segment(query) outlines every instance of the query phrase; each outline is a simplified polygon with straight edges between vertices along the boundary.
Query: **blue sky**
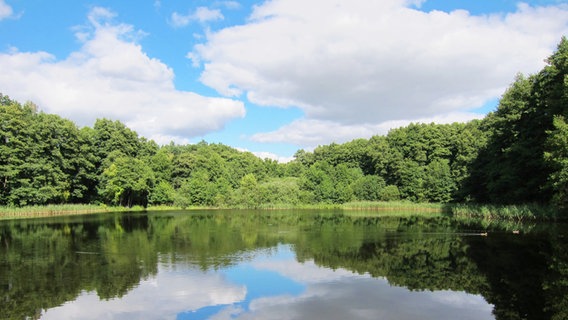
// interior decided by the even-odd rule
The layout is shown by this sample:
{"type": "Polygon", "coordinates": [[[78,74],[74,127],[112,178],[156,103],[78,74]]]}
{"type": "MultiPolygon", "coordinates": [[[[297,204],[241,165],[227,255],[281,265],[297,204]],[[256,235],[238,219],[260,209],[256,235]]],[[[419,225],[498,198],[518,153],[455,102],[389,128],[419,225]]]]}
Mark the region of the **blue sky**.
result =
{"type": "Polygon", "coordinates": [[[541,69],[563,35],[568,35],[568,2],[556,0],[513,1],[509,0],[369,0],[175,1],[103,0],[81,1],[0,0],[0,92],[22,102],[32,100],[45,112],[58,114],[81,125],[91,126],[97,118],[105,117],[122,121],[141,135],[161,143],[219,142],[257,154],[286,160],[301,148],[310,150],[318,145],[369,137],[412,122],[430,122],[445,123],[479,118],[494,108],[500,96],[518,73],[534,73],[541,69]]]}

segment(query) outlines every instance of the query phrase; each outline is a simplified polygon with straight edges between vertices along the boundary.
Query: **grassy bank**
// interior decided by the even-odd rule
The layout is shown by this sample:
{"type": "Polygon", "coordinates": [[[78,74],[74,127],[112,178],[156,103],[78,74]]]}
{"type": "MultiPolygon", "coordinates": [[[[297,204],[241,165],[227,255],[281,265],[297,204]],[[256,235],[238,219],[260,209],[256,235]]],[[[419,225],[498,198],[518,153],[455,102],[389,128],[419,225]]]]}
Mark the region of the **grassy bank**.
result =
{"type": "Polygon", "coordinates": [[[544,221],[564,219],[559,209],[553,207],[533,204],[515,205],[501,205],[479,204],[450,204],[446,206],[446,211],[454,218],[472,219],[495,220],[530,221],[544,221]]]}
{"type": "Polygon", "coordinates": [[[363,201],[354,201],[341,204],[328,203],[310,204],[265,204],[260,206],[259,209],[320,209],[324,210],[329,209],[358,210],[387,211],[398,211],[400,210],[420,212],[442,212],[444,208],[443,204],[425,203],[415,203],[404,201],[381,202],[363,201]]]}
{"type": "Polygon", "coordinates": [[[0,220],[7,219],[33,218],[54,216],[75,215],[95,213],[130,211],[143,211],[144,207],[134,207],[130,208],[118,207],[111,207],[103,205],[68,204],[64,204],[62,205],[28,206],[24,207],[0,207],[0,220]]]}
{"type": "MultiPolygon", "coordinates": [[[[562,218],[559,211],[552,207],[536,205],[494,205],[460,204],[416,203],[404,201],[382,202],[364,202],[358,201],[341,204],[300,204],[296,205],[288,204],[268,204],[262,205],[257,209],[270,210],[288,210],[292,209],[323,210],[343,210],[362,213],[366,215],[387,216],[402,216],[415,215],[428,216],[447,215],[457,219],[477,219],[489,221],[514,221],[518,222],[529,221],[539,221],[558,220],[562,218]]],[[[119,207],[111,207],[103,205],[72,205],[66,204],[62,205],[32,206],[26,207],[0,207],[0,220],[7,219],[29,218],[97,213],[112,212],[158,211],[181,210],[181,208],[172,206],[151,206],[146,209],[140,206],[131,208],[119,207]]],[[[188,207],[186,210],[203,210],[220,208],[202,207],[188,207]]],[[[250,208],[221,208],[225,209],[245,209],[250,210],[250,208]]]]}

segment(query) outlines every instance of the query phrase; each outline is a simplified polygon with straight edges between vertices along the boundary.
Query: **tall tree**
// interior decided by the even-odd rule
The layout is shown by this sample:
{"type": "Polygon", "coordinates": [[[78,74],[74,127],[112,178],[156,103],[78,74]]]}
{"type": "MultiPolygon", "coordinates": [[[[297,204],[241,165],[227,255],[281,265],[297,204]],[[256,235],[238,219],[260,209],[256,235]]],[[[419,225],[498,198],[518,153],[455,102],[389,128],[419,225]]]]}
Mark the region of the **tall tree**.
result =
{"type": "Polygon", "coordinates": [[[563,116],[557,116],[554,120],[554,130],[549,131],[546,146],[549,151],[545,152],[544,159],[549,163],[552,168],[552,171],[549,177],[549,183],[550,187],[553,191],[553,200],[555,204],[564,209],[568,208],[568,125],[563,116]]]}
{"type": "Polygon", "coordinates": [[[149,199],[149,195],[155,181],[153,173],[149,166],[141,160],[124,155],[119,152],[115,152],[109,156],[102,173],[99,188],[99,193],[104,201],[110,204],[130,207],[137,205],[147,206],[149,199]]]}
{"type": "Polygon", "coordinates": [[[21,166],[24,165],[29,154],[28,149],[31,143],[31,123],[33,114],[32,110],[21,105],[17,102],[12,100],[7,96],[0,94],[0,186],[0,204],[27,204],[21,202],[15,194],[18,190],[21,184],[21,166]]]}
{"type": "Polygon", "coordinates": [[[486,147],[481,150],[477,159],[472,166],[472,173],[467,185],[475,201],[483,202],[506,203],[523,203],[530,202],[549,203],[552,193],[547,182],[552,172],[550,162],[544,161],[547,133],[554,129],[553,120],[556,115],[568,116],[568,41],[563,37],[557,49],[547,60],[548,65],[536,75],[528,77],[519,76],[503,96],[496,112],[488,115],[484,121],[484,129],[490,133],[486,147]]]}

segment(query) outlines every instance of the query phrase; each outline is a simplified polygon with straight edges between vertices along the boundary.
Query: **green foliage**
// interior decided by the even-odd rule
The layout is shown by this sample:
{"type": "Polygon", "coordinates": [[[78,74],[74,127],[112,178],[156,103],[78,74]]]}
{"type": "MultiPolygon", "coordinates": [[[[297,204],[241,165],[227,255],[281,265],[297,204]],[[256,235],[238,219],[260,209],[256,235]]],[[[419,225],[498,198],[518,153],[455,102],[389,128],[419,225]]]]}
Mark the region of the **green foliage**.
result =
{"type": "Polygon", "coordinates": [[[450,204],[447,209],[453,217],[461,219],[467,218],[482,219],[486,221],[495,221],[499,220],[512,221],[549,220],[558,219],[558,211],[555,207],[532,204],[504,205],[474,204],[470,203],[468,204],[450,204]]]}
{"type": "Polygon", "coordinates": [[[302,191],[300,190],[298,178],[291,177],[289,178],[274,178],[261,184],[260,189],[262,196],[262,203],[272,205],[298,205],[303,202],[302,196],[302,191]]]}
{"type": "Polygon", "coordinates": [[[203,141],[197,144],[160,146],[143,138],[120,122],[99,118],[92,128],[86,127],[79,130],[75,124],[60,117],[39,112],[37,106],[30,102],[21,104],[0,93],[0,205],[18,206],[61,203],[104,203],[116,205],[176,204],[180,206],[237,207],[256,208],[260,206],[307,205],[334,205],[354,201],[398,200],[445,203],[466,202],[508,204],[538,203],[545,205],[553,202],[560,210],[568,208],[568,153],[567,149],[568,85],[568,41],[563,37],[556,51],[547,60],[547,65],[538,74],[527,76],[519,75],[503,95],[496,110],[481,120],[453,124],[415,123],[392,130],[386,135],[321,146],[310,152],[298,149],[292,162],[284,164],[268,159],[260,159],[249,152],[242,152],[221,144],[209,144],[203,141]]]}
{"type": "Polygon", "coordinates": [[[171,184],[167,180],[164,180],[157,182],[150,192],[149,197],[149,204],[154,205],[169,205],[174,203],[175,197],[175,190],[171,184]]]}
{"type": "Polygon", "coordinates": [[[131,130],[118,120],[114,121],[107,119],[98,119],[94,125],[94,137],[95,153],[101,161],[110,153],[113,151],[119,151],[127,156],[136,157],[141,149],[142,145],[138,137],[137,133],[131,130]]]}
{"type": "Polygon", "coordinates": [[[315,202],[334,203],[342,203],[347,202],[353,199],[353,191],[351,185],[362,176],[360,168],[350,168],[345,164],[341,164],[334,166],[324,161],[317,161],[306,170],[302,176],[300,182],[301,189],[312,194],[315,202]]]}
{"type": "Polygon", "coordinates": [[[366,175],[361,177],[354,182],[352,187],[354,194],[355,198],[359,200],[374,201],[380,200],[382,191],[386,184],[383,178],[379,176],[373,175],[366,175]]]}
{"type": "Polygon", "coordinates": [[[90,174],[85,171],[92,167],[89,155],[82,154],[82,142],[79,129],[70,121],[65,120],[57,116],[37,112],[37,107],[31,103],[21,105],[4,96],[0,108],[0,170],[1,182],[0,195],[0,204],[11,205],[23,205],[46,204],[82,201],[86,196],[86,183],[90,174]]]}
{"type": "Polygon", "coordinates": [[[509,204],[533,202],[548,204],[555,193],[558,197],[558,190],[553,191],[554,183],[549,183],[550,179],[554,180],[555,163],[563,159],[545,160],[545,153],[554,154],[554,150],[548,150],[552,142],[547,143],[549,132],[555,130],[554,118],[558,116],[568,116],[568,81],[568,41],[563,37],[557,50],[552,56],[547,59],[548,64],[537,74],[529,77],[519,76],[503,96],[496,112],[486,117],[484,125],[485,129],[490,135],[486,146],[480,150],[479,156],[472,166],[472,174],[467,189],[476,201],[509,204]]]}
{"type": "Polygon", "coordinates": [[[456,183],[451,175],[449,163],[446,159],[436,159],[428,164],[426,167],[424,181],[425,196],[428,201],[432,202],[445,203],[451,201],[453,195],[456,190],[456,183]]]}
{"type": "Polygon", "coordinates": [[[554,192],[553,196],[553,200],[555,204],[564,209],[568,208],[568,126],[563,116],[558,116],[554,118],[554,129],[548,132],[548,137],[546,141],[546,146],[548,151],[544,153],[544,160],[551,165],[552,171],[549,177],[549,184],[554,192]]]}
{"type": "Polygon", "coordinates": [[[233,205],[237,207],[255,209],[259,207],[261,203],[262,199],[261,189],[256,178],[254,174],[247,174],[241,178],[239,188],[233,193],[231,201],[233,205]]]}
{"type": "Polygon", "coordinates": [[[395,185],[386,185],[381,191],[379,200],[384,201],[395,201],[400,199],[400,192],[397,186],[395,185]]]}
{"type": "Polygon", "coordinates": [[[148,202],[148,197],[153,186],[155,179],[152,171],[148,165],[141,160],[127,156],[119,155],[107,164],[102,172],[99,193],[102,199],[107,203],[113,205],[118,205],[130,207],[137,205],[147,206],[148,202]]]}

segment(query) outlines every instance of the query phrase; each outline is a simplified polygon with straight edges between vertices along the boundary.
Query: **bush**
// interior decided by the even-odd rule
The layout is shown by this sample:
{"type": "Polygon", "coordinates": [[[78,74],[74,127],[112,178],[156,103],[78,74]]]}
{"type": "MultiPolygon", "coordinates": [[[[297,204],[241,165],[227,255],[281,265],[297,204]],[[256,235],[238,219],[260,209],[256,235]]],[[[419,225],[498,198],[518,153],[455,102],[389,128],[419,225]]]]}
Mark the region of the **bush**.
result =
{"type": "Polygon", "coordinates": [[[393,185],[386,185],[382,190],[380,194],[380,200],[383,201],[395,201],[400,199],[400,192],[397,186],[393,185]]]}

